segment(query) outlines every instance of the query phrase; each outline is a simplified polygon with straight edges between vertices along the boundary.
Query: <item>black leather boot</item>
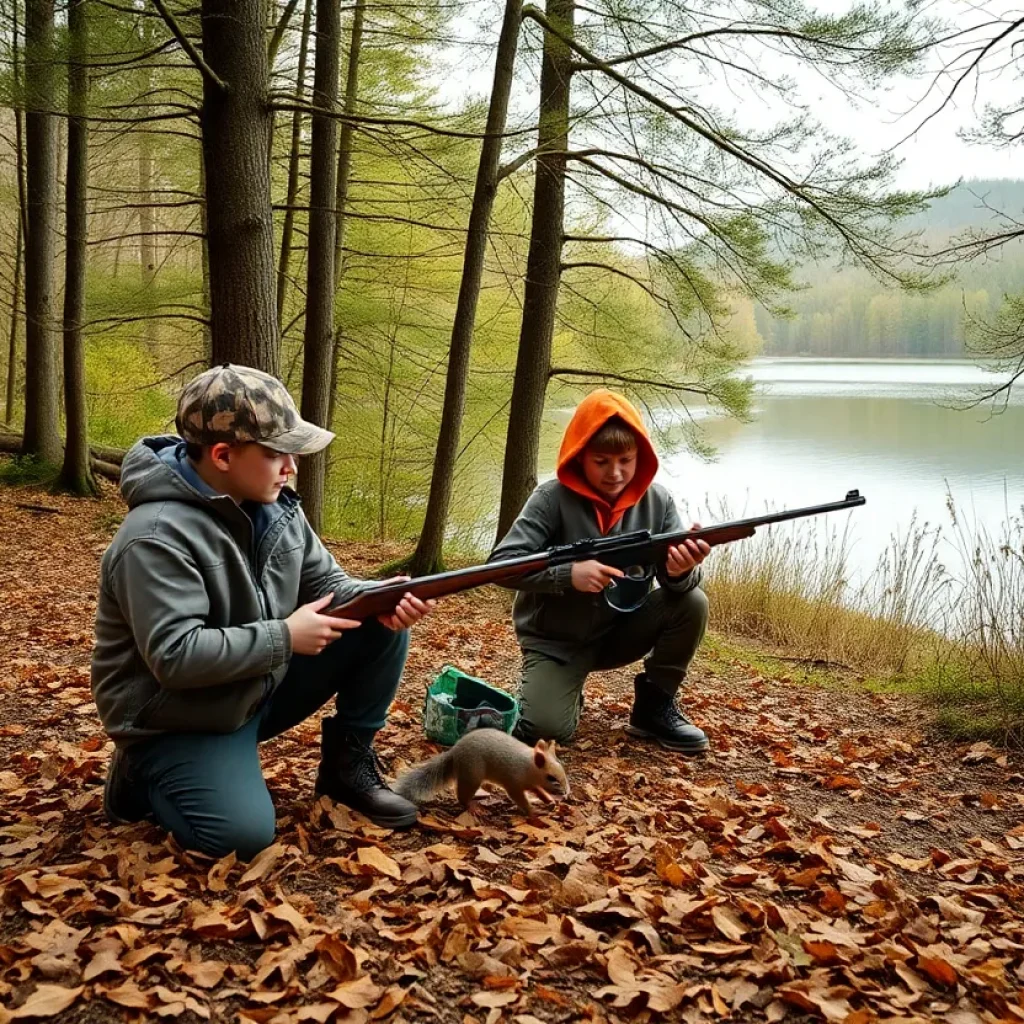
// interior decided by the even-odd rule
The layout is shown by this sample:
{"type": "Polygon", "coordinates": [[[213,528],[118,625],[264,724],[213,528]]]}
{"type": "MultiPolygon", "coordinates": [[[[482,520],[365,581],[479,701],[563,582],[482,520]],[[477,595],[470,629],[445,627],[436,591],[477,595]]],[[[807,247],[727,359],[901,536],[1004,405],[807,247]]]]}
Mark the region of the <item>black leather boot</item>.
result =
{"type": "Polygon", "coordinates": [[[636,676],[634,681],[635,701],[626,731],[632,735],[654,739],[664,747],[684,754],[695,755],[706,752],[710,746],[706,734],[691,722],[678,708],[675,697],[656,687],[641,673],[636,676]]]}
{"type": "Polygon", "coordinates": [[[418,816],[418,806],[389,789],[381,773],[379,760],[373,746],[372,734],[343,729],[335,717],[322,721],[321,761],[315,788],[316,793],[325,795],[364,815],[376,824],[391,828],[406,828],[415,823],[418,816]]]}
{"type": "Polygon", "coordinates": [[[131,777],[127,756],[123,751],[115,748],[108,769],[104,792],[104,811],[107,818],[111,823],[121,825],[140,821],[148,817],[151,810],[145,790],[131,777]]]}

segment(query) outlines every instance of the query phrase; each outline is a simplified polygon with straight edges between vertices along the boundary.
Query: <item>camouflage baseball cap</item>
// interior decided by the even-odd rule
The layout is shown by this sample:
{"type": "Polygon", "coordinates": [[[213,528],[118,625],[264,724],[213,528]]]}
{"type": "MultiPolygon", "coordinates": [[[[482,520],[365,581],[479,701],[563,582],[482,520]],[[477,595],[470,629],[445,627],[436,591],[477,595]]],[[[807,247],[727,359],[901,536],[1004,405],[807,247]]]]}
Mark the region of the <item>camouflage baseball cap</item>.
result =
{"type": "Polygon", "coordinates": [[[302,419],[288,390],[280,380],[257,369],[226,363],[199,374],[186,385],[179,400],[176,419],[177,432],[185,441],[203,445],[222,443],[257,442],[275,451],[295,455],[312,454],[325,448],[335,437],[333,433],[302,419]]]}

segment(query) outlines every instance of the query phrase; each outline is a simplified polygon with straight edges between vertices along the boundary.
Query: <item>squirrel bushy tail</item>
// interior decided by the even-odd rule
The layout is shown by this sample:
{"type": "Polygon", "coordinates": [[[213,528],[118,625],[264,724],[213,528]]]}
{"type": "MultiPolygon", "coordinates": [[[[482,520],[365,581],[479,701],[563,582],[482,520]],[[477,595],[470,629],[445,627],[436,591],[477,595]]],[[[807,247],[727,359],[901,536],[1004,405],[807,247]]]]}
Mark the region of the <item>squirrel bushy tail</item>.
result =
{"type": "Polygon", "coordinates": [[[453,749],[449,749],[410,769],[401,776],[392,787],[393,791],[416,804],[432,797],[455,778],[455,763],[453,749]]]}

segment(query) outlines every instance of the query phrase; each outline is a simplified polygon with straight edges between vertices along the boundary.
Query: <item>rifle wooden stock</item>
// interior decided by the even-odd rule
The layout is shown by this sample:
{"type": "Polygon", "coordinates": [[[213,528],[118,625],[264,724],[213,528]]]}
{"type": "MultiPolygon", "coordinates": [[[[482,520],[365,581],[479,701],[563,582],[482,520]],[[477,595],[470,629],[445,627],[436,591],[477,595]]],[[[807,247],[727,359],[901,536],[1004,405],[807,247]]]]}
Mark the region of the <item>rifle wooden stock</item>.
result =
{"type": "Polygon", "coordinates": [[[528,558],[490,564],[371,587],[344,604],[332,608],[323,614],[359,620],[392,613],[405,594],[411,593],[422,600],[438,598],[481,586],[509,581],[530,572],[543,570],[550,565],[545,552],[528,558]]]}
{"type": "Polygon", "coordinates": [[[462,569],[369,587],[354,598],[325,612],[329,615],[357,620],[390,614],[408,592],[423,600],[438,598],[489,584],[507,583],[528,574],[568,563],[593,559],[621,568],[664,563],[669,546],[677,545],[688,539],[702,539],[712,547],[752,537],[759,526],[856,507],[867,503],[858,491],[850,490],[843,501],[776,513],[690,530],[653,535],[646,531],[586,539],[534,554],[462,569]]]}

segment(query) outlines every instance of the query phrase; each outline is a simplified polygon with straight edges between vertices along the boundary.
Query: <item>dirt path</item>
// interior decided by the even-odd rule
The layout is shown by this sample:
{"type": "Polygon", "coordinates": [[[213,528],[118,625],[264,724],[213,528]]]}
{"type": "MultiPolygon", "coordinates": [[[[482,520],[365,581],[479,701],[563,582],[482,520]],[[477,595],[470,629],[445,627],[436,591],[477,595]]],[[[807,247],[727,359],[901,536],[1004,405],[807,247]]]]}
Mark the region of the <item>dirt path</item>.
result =
{"type": "MultiPolygon", "coordinates": [[[[579,741],[564,754],[574,798],[543,819],[526,822],[498,794],[483,803],[487,815],[468,820],[450,799],[428,809],[418,830],[390,834],[309,795],[319,750],[316,721],[264,747],[264,766],[279,813],[279,842],[250,866],[184,853],[149,824],[113,829],[102,819],[101,790],[110,748],[97,724],[87,684],[98,560],[121,511],[116,498],[78,503],[25,490],[0,493],[0,589],[4,612],[0,624],[0,1004],[0,1019],[107,1021],[148,1017],[258,1022],[408,1020],[515,1022],[636,1019],[826,1020],[856,1024],[875,1020],[1024,1021],[1024,765],[988,745],[958,746],[937,738],[926,709],[903,697],[874,695],[843,686],[816,688],[765,678],[732,647],[709,646],[691,675],[687,710],[712,736],[714,755],[691,762],[629,739],[622,730],[631,699],[630,672],[593,676],[579,741]],[[18,507],[19,503],[57,507],[57,514],[18,507]]],[[[405,682],[378,748],[392,772],[432,751],[418,724],[424,686],[446,662],[510,686],[518,664],[504,594],[454,597],[416,631],[405,682]]],[[[357,574],[393,553],[366,545],[336,549],[342,564],[357,574]]]]}

